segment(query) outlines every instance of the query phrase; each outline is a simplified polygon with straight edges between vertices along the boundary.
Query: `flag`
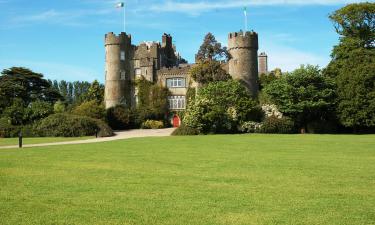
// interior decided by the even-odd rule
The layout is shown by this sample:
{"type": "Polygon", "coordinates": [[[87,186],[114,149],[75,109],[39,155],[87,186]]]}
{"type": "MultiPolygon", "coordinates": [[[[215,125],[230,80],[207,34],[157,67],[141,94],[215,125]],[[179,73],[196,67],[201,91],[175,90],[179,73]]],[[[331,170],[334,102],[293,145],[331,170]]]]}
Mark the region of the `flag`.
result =
{"type": "Polygon", "coordinates": [[[247,7],[244,7],[244,15],[247,16],[247,7]]]}
{"type": "Polygon", "coordinates": [[[124,3],[122,2],[120,2],[116,4],[116,8],[123,8],[124,7],[124,3]]]}

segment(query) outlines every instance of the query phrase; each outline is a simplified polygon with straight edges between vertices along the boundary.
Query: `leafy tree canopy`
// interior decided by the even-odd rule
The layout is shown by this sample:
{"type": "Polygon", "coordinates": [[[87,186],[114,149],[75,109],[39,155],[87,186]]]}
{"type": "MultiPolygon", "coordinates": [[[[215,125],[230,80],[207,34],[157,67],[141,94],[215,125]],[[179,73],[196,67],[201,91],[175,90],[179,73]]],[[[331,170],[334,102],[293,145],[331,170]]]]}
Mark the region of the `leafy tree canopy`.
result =
{"type": "Polygon", "coordinates": [[[334,22],[335,28],[338,34],[342,36],[341,40],[350,43],[355,46],[360,47],[373,48],[375,44],[375,3],[364,2],[364,3],[350,4],[336,11],[330,15],[330,19],[334,22]]]}
{"type": "Polygon", "coordinates": [[[97,80],[94,80],[87,92],[86,101],[91,101],[93,100],[99,103],[103,102],[104,98],[104,85],[100,84],[97,80]]]}
{"type": "Polygon", "coordinates": [[[228,56],[228,53],[225,47],[220,46],[222,44],[217,41],[212,33],[207,33],[199,50],[196,56],[198,60],[198,61],[215,60],[219,60],[223,58],[228,56]]]}
{"type": "Polygon", "coordinates": [[[231,76],[222,68],[222,64],[220,62],[216,61],[199,61],[190,71],[191,77],[197,82],[204,85],[210,83],[210,82],[221,81],[225,81],[231,79],[231,76]]]}
{"type": "Polygon", "coordinates": [[[48,81],[44,79],[42,74],[33,72],[29,69],[21,67],[11,67],[13,68],[2,70],[0,78],[0,111],[6,107],[11,105],[14,99],[17,98],[22,99],[25,106],[29,105],[31,102],[39,100],[48,102],[52,103],[62,98],[62,97],[57,91],[53,89],[48,81]]]}
{"type": "Polygon", "coordinates": [[[344,126],[359,129],[375,127],[375,50],[357,49],[348,54],[348,58],[344,62],[342,66],[339,70],[339,74],[336,78],[338,99],[339,101],[337,110],[340,120],[344,126]]]}
{"type": "Polygon", "coordinates": [[[245,121],[259,121],[262,116],[261,110],[258,108],[257,104],[250,96],[246,88],[237,81],[230,80],[228,81],[222,81],[211,83],[201,89],[193,102],[189,106],[185,114],[183,121],[186,126],[199,130],[202,133],[228,133],[237,132],[239,124],[245,121]]]}
{"type": "Polygon", "coordinates": [[[338,34],[341,35],[340,42],[334,49],[332,53],[332,60],[324,72],[326,76],[334,78],[337,84],[337,99],[338,103],[337,108],[337,114],[341,122],[344,126],[353,128],[357,130],[367,129],[375,126],[375,105],[374,101],[375,97],[375,87],[374,83],[375,79],[375,3],[360,3],[356,4],[350,4],[334,12],[330,17],[334,24],[338,34]]]}
{"type": "Polygon", "coordinates": [[[326,118],[334,111],[335,101],[335,84],[333,80],[327,77],[323,76],[319,68],[316,66],[306,65],[308,66],[302,66],[291,73],[285,75],[280,78],[273,81],[263,89],[266,95],[268,95],[272,102],[276,104],[281,112],[285,115],[294,119],[300,126],[305,127],[310,122],[314,120],[321,120],[326,118]]]}

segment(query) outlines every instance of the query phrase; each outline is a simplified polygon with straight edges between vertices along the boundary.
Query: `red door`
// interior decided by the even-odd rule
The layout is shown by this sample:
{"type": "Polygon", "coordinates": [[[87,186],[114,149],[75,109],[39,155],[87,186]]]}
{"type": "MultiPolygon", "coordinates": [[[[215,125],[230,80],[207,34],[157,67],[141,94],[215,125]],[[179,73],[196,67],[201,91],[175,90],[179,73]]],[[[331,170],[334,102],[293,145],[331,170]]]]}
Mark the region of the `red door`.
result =
{"type": "Polygon", "coordinates": [[[176,115],[174,115],[173,120],[173,127],[179,127],[180,125],[180,118],[176,115]]]}

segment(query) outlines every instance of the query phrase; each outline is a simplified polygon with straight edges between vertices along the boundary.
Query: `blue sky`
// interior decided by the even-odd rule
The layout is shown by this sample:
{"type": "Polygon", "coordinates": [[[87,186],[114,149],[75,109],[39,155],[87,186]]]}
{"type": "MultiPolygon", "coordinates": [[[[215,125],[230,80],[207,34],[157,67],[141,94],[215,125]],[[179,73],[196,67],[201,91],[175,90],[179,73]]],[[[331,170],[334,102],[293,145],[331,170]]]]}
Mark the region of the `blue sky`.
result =
{"type": "MultiPolygon", "coordinates": [[[[226,45],[228,33],[242,29],[244,25],[243,7],[247,5],[249,18],[249,28],[259,33],[260,51],[265,51],[269,56],[270,69],[278,67],[285,71],[294,69],[300,65],[308,63],[316,65],[324,66],[330,61],[330,54],[333,45],[337,44],[339,38],[328,18],[330,13],[348,3],[361,1],[349,0],[189,0],[125,0],[126,8],[126,32],[132,34],[134,45],[142,41],[160,41],[164,32],[172,34],[177,49],[188,62],[192,62],[206,32],[212,32],[220,42],[226,45]]],[[[122,12],[114,7],[118,1],[108,0],[40,0],[31,1],[21,0],[0,0],[0,70],[14,66],[24,66],[44,74],[46,78],[61,80],[84,80],[91,81],[95,79],[103,82],[104,60],[104,34],[111,31],[118,33],[122,31],[122,12]]]]}

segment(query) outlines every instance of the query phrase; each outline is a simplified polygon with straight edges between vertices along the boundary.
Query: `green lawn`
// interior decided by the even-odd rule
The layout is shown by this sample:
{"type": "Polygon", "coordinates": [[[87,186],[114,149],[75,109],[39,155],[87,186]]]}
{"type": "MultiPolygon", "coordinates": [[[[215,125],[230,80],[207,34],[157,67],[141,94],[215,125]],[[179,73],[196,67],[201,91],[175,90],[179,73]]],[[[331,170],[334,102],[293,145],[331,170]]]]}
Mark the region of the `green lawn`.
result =
{"type": "Polygon", "coordinates": [[[57,146],[19,150],[0,150],[0,224],[142,224],[146,225],[157,224],[183,225],[192,224],[255,224],[259,225],[280,224],[330,224],[351,225],[375,224],[375,135],[356,136],[306,135],[229,135],[223,136],[144,138],[93,144],[57,146]]]}
{"type": "MultiPolygon", "coordinates": [[[[30,144],[50,143],[57,142],[61,142],[79,140],[84,140],[94,138],[94,137],[50,137],[43,137],[39,138],[23,138],[23,145],[30,144]]],[[[18,138],[0,138],[0,146],[18,145],[18,138]]]]}

